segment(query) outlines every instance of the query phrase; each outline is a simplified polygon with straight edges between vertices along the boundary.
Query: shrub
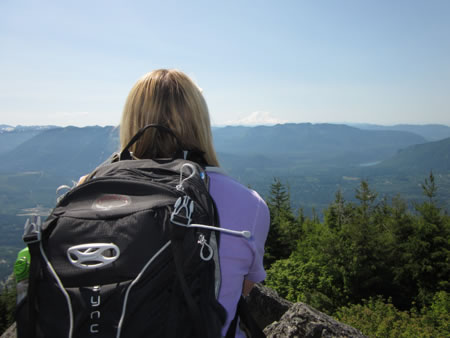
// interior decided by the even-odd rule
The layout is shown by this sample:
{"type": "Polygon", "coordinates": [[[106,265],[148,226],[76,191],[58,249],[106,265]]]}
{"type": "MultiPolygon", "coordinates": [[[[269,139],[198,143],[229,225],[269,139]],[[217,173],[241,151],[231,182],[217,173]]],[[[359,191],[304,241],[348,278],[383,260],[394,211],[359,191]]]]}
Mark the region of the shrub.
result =
{"type": "Polygon", "coordinates": [[[450,298],[448,294],[444,292],[440,292],[435,295],[433,304],[428,308],[424,308],[419,312],[413,308],[411,311],[401,311],[395,308],[390,299],[386,302],[380,297],[364,300],[362,304],[358,304],[340,308],[335,315],[338,320],[354,327],[370,337],[390,337],[394,338],[401,337],[446,337],[450,336],[449,319],[450,298]]]}

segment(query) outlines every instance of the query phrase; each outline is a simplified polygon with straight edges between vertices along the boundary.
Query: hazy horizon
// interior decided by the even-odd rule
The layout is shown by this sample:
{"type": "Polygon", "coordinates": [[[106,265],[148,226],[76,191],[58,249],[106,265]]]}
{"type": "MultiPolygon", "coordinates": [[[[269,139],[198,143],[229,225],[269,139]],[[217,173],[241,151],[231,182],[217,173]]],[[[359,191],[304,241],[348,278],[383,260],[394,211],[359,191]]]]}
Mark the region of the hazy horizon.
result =
{"type": "MultiPolygon", "coordinates": [[[[214,124],[210,126],[213,128],[234,127],[238,126],[247,127],[270,126],[286,124],[326,124],[345,125],[357,127],[360,126],[373,126],[392,127],[400,125],[424,126],[429,125],[436,125],[445,126],[450,128],[450,125],[439,123],[412,124],[408,123],[386,124],[359,123],[345,122],[291,122],[286,122],[271,124],[226,124],[220,125],[214,124]]],[[[46,127],[50,126],[59,127],[70,127],[70,126],[82,128],[85,127],[119,127],[119,125],[106,124],[100,125],[101,124],[83,125],[74,125],[70,124],[66,125],[48,124],[18,124],[14,125],[5,123],[0,123],[0,126],[8,126],[13,128],[22,127],[46,127]]]]}

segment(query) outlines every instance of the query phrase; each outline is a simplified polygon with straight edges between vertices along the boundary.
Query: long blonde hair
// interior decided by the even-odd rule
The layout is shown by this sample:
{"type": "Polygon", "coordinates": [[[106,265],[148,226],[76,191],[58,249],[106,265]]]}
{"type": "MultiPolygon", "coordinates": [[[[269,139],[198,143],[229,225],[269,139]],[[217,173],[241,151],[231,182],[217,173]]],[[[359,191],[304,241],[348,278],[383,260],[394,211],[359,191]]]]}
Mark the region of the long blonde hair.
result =
{"type": "MultiPolygon", "coordinates": [[[[180,71],[172,69],[159,69],[145,75],[134,85],[129,94],[124,107],[120,129],[120,142],[122,150],[139,129],[149,124],[159,124],[169,128],[176,134],[185,148],[204,152],[203,156],[208,165],[220,166],[213,146],[209,113],[206,102],[199,87],[186,75],[180,71]]],[[[170,157],[178,150],[176,144],[170,135],[150,129],[130,149],[137,158],[170,157]]]]}

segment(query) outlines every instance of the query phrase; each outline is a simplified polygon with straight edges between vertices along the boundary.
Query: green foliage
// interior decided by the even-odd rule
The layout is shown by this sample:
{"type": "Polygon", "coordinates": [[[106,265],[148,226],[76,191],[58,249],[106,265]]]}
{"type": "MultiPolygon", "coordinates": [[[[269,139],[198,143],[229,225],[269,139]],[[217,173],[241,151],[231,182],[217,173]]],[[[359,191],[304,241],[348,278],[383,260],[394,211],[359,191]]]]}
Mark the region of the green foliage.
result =
{"type": "MultiPolygon", "coordinates": [[[[436,302],[433,297],[440,292],[450,292],[450,217],[437,204],[437,189],[432,173],[423,185],[424,194],[428,197],[426,201],[415,206],[415,210],[411,211],[404,200],[397,196],[393,198],[391,203],[385,198],[380,200],[366,181],[362,181],[355,192],[357,203],[345,201],[342,193],[338,191],[333,202],[325,212],[324,220],[303,218],[301,222],[294,220],[299,228],[300,237],[291,238],[297,245],[288,258],[284,258],[274,263],[268,271],[266,283],[291,301],[302,301],[331,314],[343,305],[360,304],[363,299],[375,299],[379,296],[390,300],[390,305],[399,311],[410,310],[415,307],[419,309],[441,309],[441,313],[449,313],[442,307],[429,307],[436,302]]],[[[395,316],[404,316],[403,312],[395,316]]]]}
{"type": "MultiPolygon", "coordinates": [[[[402,234],[403,242],[397,241],[402,250],[395,253],[397,260],[397,269],[394,271],[396,280],[409,281],[415,288],[412,298],[416,302],[421,306],[429,305],[434,294],[439,291],[450,291],[450,217],[444,213],[437,205],[435,201],[436,191],[433,174],[431,173],[429,179],[422,185],[424,193],[428,198],[428,201],[415,206],[417,213],[414,218],[412,224],[405,228],[408,234],[407,238],[402,234]]],[[[397,229],[398,232],[403,229],[397,229]]]]}
{"type": "Polygon", "coordinates": [[[430,172],[429,179],[428,181],[427,177],[422,185],[421,184],[423,191],[424,195],[428,197],[429,198],[429,202],[432,203],[433,202],[433,198],[435,197],[437,189],[435,182],[435,178],[432,172],[430,172]]]}
{"type": "Polygon", "coordinates": [[[16,293],[14,285],[6,285],[2,287],[0,295],[0,336],[14,321],[14,314],[16,302],[16,293]]]}
{"type": "Polygon", "coordinates": [[[324,238],[322,244],[326,248],[323,252],[331,264],[330,269],[336,275],[335,279],[342,284],[342,289],[351,302],[377,295],[383,282],[390,277],[383,260],[389,240],[380,229],[378,222],[380,209],[375,203],[376,194],[370,190],[367,182],[362,181],[360,187],[356,192],[356,196],[360,203],[356,204],[348,203],[344,209],[348,213],[339,226],[329,220],[324,224],[332,230],[332,235],[328,238],[324,238]]]}
{"type": "MultiPolygon", "coordinates": [[[[290,253],[296,248],[296,244],[301,234],[301,229],[292,211],[291,207],[290,194],[280,180],[275,178],[271,188],[271,193],[267,202],[270,213],[270,227],[268,237],[266,241],[264,261],[265,266],[268,267],[275,261],[289,257],[290,253]]],[[[299,215],[299,219],[303,219],[303,215],[300,211],[299,215]]]]}
{"type": "Polygon", "coordinates": [[[430,307],[425,309],[423,312],[427,319],[429,323],[433,324],[437,328],[439,328],[442,332],[443,336],[445,335],[450,336],[450,294],[444,291],[440,291],[435,294],[432,303],[430,307]]]}
{"type": "Polygon", "coordinates": [[[322,311],[328,312],[335,308],[336,304],[333,304],[333,299],[326,295],[337,293],[335,294],[339,294],[341,290],[336,289],[332,278],[328,273],[327,268],[313,259],[304,263],[294,257],[287,258],[289,259],[280,260],[274,263],[268,272],[268,276],[266,280],[266,285],[271,288],[275,289],[281,296],[293,302],[304,302],[322,311]]]}
{"type": "Polygon", "coordinates": [[[390,337],[394,338],[401,337],[448,337],[450,334],[450,294],[443,292],[435,294],[434,300],[431,306],[423,308],[420,312],[413,308],[411,311],[401,311],[395,308],[390,299],[386,303],[381,297],[371,298],[362,302],[363,303],[340,308],[335,315],[337,319],[358,329],[370,337],[390,337]]]}

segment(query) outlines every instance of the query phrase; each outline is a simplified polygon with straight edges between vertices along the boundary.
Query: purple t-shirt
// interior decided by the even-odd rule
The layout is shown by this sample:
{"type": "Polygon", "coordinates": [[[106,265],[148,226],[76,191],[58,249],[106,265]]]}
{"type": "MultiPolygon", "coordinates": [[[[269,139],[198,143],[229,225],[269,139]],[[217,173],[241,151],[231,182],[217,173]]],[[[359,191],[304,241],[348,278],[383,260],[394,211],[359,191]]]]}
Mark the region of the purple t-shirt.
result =
{"type": "MultiPolygon", "coordinates": [[[[224,233],[220,234],[219,258],[222,277],[222,282],[218,300],[225,308],[227,312],[227,320],[221,333],[224,337],[230,324],[235,315],[237,304],[241,296],[244,278],[253,282],[260,282],[267,276],[263,266],[264,244],[268,233],[270,220],[268,208],[263,199],[254,191],[247,188],[233,179],[219,172],[217,168],[211,169],[207,168],[210,179],[210,193],[217,206],[221,227],[239,231],[246,230],[250,231],[253,236],[249,239],[224,233]]],[[[246,337],[239,329],[235,337],[246,337]]]]}

